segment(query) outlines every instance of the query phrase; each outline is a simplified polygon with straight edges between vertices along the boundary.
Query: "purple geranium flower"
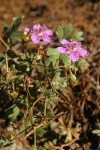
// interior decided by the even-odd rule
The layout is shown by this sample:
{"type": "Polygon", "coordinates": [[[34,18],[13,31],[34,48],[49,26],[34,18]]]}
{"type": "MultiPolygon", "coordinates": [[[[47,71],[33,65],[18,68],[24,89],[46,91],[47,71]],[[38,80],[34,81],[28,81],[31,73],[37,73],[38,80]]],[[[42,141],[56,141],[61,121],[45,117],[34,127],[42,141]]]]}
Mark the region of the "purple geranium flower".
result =
{"type": "Polygon", "coordinates": [[[25,28],[24,31],[24,35],[26,35],[30,32],[30,28],[25,28]]]}
{"type": "Polygon", "coordinates": [[[76,41],[72,41],[70,42],[65,39],[63,39],[62,38],[61,43],[63,46],[64,47],[58,47],[57,50],[59,53],[65,54],[69,54],[70,59],[74,62],[78,61],[79,60],[79,56],[85,57],[89,55],[88,51],[81,48],[81,43],[76,41]]]}
{"type": "Polygon", "coordinates": [[[50,37],[48,36],[51,36],[53,34],[52,30],[48,29],[46,26],[42,26],[39,24],[35,24],[30,32],[31,39],[35,44],[36,42],[36,44],[40,42],[40,40],[42,40],[47,43],[51,43],[52,41],[50,37]]]}

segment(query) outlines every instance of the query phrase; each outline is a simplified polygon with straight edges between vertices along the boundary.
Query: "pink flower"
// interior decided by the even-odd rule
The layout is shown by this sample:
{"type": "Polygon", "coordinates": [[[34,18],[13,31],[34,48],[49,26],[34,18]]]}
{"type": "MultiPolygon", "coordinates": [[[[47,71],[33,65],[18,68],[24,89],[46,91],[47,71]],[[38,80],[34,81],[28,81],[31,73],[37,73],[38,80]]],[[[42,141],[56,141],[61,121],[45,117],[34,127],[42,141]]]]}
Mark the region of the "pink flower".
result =
{"type": "Polygon", "coordinates": [[[30,32],[30,28],[25,28],[24,31],[24,35],[26,35],[30,32]]]}
{"type": "Polygon", "coordinates": [[[81,43],[76,41],[72,41],[70,42],[65,39],[63,39],[62,38],[61,43],[63,46],[64,47],[58,47],[57,50],[59,53],[65,54],[69,54],[69,58],[73,61],[71,62],[77,62],[79,60],[79,56],[85,57],[89,55],[88,51],[81,48],[81,43]]]}
{"type": "Polygon", "coordinates": [[[52,41],[50,37],[48,36],[51,36],[53,34],[52,30],[48,29],[46,26],[42,26],[39,24],[35,24],[30,32],[31,39],[35,44],[36,42],[36,44],[40,42],[40,40],[42,40],[47,43],[51,43],[52,41]]]}

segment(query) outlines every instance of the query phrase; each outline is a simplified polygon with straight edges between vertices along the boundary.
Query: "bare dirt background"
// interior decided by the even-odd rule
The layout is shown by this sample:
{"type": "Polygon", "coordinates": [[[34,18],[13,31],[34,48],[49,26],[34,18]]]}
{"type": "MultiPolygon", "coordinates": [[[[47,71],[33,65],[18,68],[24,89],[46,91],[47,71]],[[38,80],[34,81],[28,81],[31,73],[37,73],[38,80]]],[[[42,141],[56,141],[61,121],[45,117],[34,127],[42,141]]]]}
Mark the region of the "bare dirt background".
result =
{"type": "MultiPolygon", "coordinates": [[[[96,45],[98,48],[98,41],[100,37],[100,1],[97,1],[93,6],[92,0],[47,0],[24,0],[20,1],[12,0],[6,1],[8,0],[0,0],[0,26],[2,26],[2,23],[6,23],[6,24],[10,25],[12,20],[12,17],[17,17],[21,15],[24,15],[25,17],[23,23],[22,27],[21,25],[21,30],[25,28],[24,27],[28,26],[32,26],[34,21],[37,22],[44,24],[45,24],[50,27],[55,29],[59,23],[60,24],[63,26],[65,26],[68,22],[72,23],[74,29],[78,29],[84,31],[85,35],[84,34],[85,40],[85,41],[90,42],[93,40],[94,43],[96,40],[96,45]]],[[[2,30],[0,27],[0,34],[2,34],[2,30]]]]}
{"type": "MultiPolygon", "coordinates": [[[[85,40],[84,43],[87,48],[91,54],[89,60],[88,60],[90,64],[90,70],[84,78],[83,78],[79,87],[70,92],[71,94],[76,93],[76,95],[81,111],[81,113],[84,109],[84,105],[85,107],[86,105],[88,114],[78,114],[75,111],[76,115],[76,119],[80,117],[80,122],[82,119],[83,127],[83,141],[81,141],[82,149],[80,145],[78,149],[76,145],[75,150],[100,150],[100,139],[96,136],[89,133],[89,129],[95,129],[96,127],[96,123],[100,121],[100,67],[100,1],[97,1],[93,6],[92,0],[21,0],[23,1],[17,0],[0,0],[0,36],[3,36],[1,28],[3,22],[9,25],[10,25],[12,20],[12,17],[19,17],[20,15],[24,15],[25,17],[20,29],[21,30],[28,26],[32,26],[34,21],[39,23],[42,24],[46,24],[48,27],[56,29],[57,25],[60,24],[64,26],[68,23],[72,23],[74,29],[81,30],[84,32],[84,36],[85,40]],[[85,100],[82,96],[83,93],[86,97],[86,99],[85,100]]],[[[0,45],[0,51],[3,51],[3,45],[0,45]]]]}
{"type": "MultiPolygon", "coordinates": [[[[44,0],[24,0],[20,1],[12,0],[6,1],[8,0],[0,0],[0,25],[2,25],[2,23],[7,23],[9,26],[13,17],[17,17],[21,15],[24,15],[25,17],[22,28],[25,26],[33,25],[34,20],[35,21],[44,24],[48,25],[49,27],[56,28],[58,24],[62,24],[63,26],[68,23],[70,22],[72,23],[74,28],[82,29],[87,35],[88,33],[88,37],[86,35],[86,38],[94,39],[96,38],[100,38],[100,33],[99,35],[100,27],[100,3],[99,1],[94,4],[88,0],[44,0]]],[[[2,32],[0,27],[0,34],[2,32]]]]}

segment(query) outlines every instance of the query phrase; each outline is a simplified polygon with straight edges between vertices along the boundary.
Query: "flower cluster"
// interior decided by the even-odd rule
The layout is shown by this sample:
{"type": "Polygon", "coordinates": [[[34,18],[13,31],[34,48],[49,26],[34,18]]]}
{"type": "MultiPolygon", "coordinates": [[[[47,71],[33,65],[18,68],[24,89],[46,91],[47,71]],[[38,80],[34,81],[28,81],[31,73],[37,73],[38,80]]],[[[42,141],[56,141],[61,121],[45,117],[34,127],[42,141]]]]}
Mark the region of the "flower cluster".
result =
{"type": "Polygon", "coordinates": [[[85,57],[89,55],[88,51],[81,48],[81,43],[76,41],[72,41],[70,42],[65,39],[63,39],[62,38],[61,43],[63,46],[62,47],[58,47],[57,50],[59,53],[65,54],[69,54],[69,58],[73,61],[71,62],[77,62],[79,60],[79,56],[85,57]]]}
{"type": "Polygon", "coordinates": [[[32,41],[37,44],[38,42],[39,44],[40,40],[42,40],[46,43],[51,43],[52,41],[50,37],[49,36],[53,35],[53,31],[52,30],[47,28],[46,26],[42,26],[39,24],[35,24],[32,29],[28,28],[25,28],[24,33],[25,35],[29,33],[32,41]]]}
{"type": "MultiPolygon", "coordinates": [[[[88,51],[81,48],[81,42],[78,42],[74,40],[70,42],[65,39],[63,39],[60,41],[62,45],[62,47],[58,47],[57,50],[60,53],[64,54],[68,54],[70,59],[71,60],[73,61],[71,62],[77,62],[79,60],[79,56],[85,57],[89,55],[88,51]]],[[[45,25],[41,26],[40,24],[35,24],[32,29],[28,28],[25,28],[24,31],[24,35],[29,35],[32,41],[36,44],[40,42],[41,40],[45,42],[46,43],[50,43],[52,42],[52,38],[51,40],[50,36],[53,35],[53,31],[52,30],[47,28],[45,25]]]]}

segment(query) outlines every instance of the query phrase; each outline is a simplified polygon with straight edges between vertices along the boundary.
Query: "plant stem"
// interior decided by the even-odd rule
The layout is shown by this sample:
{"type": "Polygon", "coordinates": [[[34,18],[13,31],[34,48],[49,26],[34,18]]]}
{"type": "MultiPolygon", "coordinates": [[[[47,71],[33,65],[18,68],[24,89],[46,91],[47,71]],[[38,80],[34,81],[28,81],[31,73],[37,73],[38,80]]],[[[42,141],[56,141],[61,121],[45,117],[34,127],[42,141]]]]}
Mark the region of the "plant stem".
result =
{"type": "Polygon", "coordinates": [[[36,139],[36,127],[34,127],[34,150],[37,150],[36,139]]]}
{"type": "Polygon", "coordinates": [[[46,118],[46,110],[47,106],[46,103],[47,99],[45,99],[45,104],[44,111],[44,115],[46,118]]]}
{"type": "Polygon", "coordinates": [[[7,49],[6,51],[5,49],[5,55],[6,67],[6,82],[8,82],[8,74],[9,70],[8,67],[8,63],[7,50],[10,50],[10,48],[0,36],[0,38],[1,42],[4,44],[7,49]]]}
{"type": "Polygon", "coordinates": [[[5,55],[6,67],[6,73],[8,73],[8,61],[7,52],[5,50],[5,55]]]}
{"type": "Polygon", "coordinates": [[[10,48],[0,36],[1,43],[2,42],[4,44],[8,51],[9,49],[10,51],[10,48]]]}

